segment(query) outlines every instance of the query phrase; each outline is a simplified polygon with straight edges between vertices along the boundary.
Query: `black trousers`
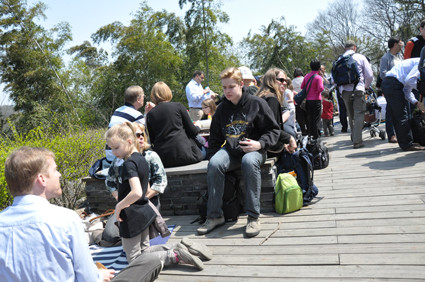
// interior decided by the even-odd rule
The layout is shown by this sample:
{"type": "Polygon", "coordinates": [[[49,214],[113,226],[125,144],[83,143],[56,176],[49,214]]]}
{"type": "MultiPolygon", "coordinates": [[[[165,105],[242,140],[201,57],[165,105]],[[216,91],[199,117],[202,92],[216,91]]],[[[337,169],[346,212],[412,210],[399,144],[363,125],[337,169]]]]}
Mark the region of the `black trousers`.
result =
{"type": "Polygon", "coordinates": [[[322,101],[320,100],[307,100],[306,102],[307,124],[308,135],[316,139],[319,137],[319,127],[321,119],[322,105],[322,101]]]}
{"type": "Polygon", "coordinates": [[[343,100],[341,95],[338,91],[337,94],[337,96],[339,108],[339,117],[342,128],[342,131],[346,131],[348,129],[347,112],[344,100],[343,100]]]}

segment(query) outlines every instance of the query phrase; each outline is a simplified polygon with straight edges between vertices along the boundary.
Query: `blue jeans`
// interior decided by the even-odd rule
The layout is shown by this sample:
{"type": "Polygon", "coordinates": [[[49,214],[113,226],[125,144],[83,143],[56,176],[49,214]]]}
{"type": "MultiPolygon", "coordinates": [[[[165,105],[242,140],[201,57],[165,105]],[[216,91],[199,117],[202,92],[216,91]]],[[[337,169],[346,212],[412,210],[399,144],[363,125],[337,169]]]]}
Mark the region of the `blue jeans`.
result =
{"type": "Polygon", "coordinates": [[[387,101],[387,110],[391,114],[398,142],[400,147],[404,150],[410,147],[413,143],[413,139],[411,130],[410,125],[408,121],[408,114],[409,112],[408,107],[410,107],[409,103],[405,99],[403,89],[404,85],[395,79],[385,78],[382,84],[382,89],[384,94],[387,101]]]}
{"type": "Polygon", "coordinates": [[[225,179],[225,173],[227,172],[241,167],[242,172],[245,185],[245,208],[247,215],[257,219],[260,214],[261,175],[261,165],[266,161],[266,153],[261,151],[251,152],[244,154],[242,158],[230,155],[224,147],[214,154],[209,163],[207,172],[208,194],[207,218],[217,218],[223,216],[222,205],[222,200],[224,191],[225,179]]]}

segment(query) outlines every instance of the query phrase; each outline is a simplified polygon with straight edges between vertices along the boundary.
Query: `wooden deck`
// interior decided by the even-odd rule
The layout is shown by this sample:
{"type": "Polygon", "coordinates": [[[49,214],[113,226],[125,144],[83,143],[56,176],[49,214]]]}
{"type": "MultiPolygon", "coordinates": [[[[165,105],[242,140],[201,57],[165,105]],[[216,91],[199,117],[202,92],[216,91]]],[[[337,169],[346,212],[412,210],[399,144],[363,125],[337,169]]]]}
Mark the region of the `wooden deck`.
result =
{"type": "Polygon", "coordinates": [[[261,215],[262,232],[255,238],[244,238],[243,233],[246,222],[246,216],[242,216],[236,223],[228,224],[204,236],[197,236],[196,231],[198,224],[189,224],[196,216],[181,216],[167,218],[167,223],[177,225],[169,242],[178,242],[184,235],[210,246],[214,253],[214,259],[206,263],[204,271],[198,271],[188,266],[178,266],[164,269],[157,281],[283,281],[377,281],[425,281],[425,152],[404,152],[395,144],[391,144],[378,138],[371,138],[367,132],[363,134],[365,147],[360,149],[352,149],[349,133],[340,133],[340,128],[336,127],[337,136],[326,138],[332,159],[328,168],[316,171],[314,180],[320,191],[316,203],[291,214],[283,215],[268,213],[261,215]]]}

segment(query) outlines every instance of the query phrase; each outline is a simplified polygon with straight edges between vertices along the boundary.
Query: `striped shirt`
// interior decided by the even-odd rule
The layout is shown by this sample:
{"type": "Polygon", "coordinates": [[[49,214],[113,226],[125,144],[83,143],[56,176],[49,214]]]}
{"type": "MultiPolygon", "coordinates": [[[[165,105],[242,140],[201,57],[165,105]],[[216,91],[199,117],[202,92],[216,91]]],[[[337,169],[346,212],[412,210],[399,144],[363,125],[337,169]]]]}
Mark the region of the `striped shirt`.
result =
{"type": "Polygon", "coordinates": [[[127,121],[132,122],[138,122],[144,124],[145,122],[143,114],[134,108],[134,106],[128,103],[124,104],[126,105],[120,107],[115,110],[110,120],[110,122],[108,128],[109,128],[117,124],[119,124],[123,123],[127,121]]]}

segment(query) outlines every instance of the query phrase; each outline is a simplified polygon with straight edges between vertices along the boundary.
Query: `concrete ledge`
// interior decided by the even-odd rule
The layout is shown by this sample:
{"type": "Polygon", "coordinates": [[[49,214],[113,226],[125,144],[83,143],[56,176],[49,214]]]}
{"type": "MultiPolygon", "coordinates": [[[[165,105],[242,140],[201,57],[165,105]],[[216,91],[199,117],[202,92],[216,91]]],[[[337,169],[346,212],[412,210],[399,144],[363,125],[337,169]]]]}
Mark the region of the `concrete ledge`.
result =
{"type": "MultiPolygon", "coordinates": [[[[168,181],[168,185],[164,193],[160,198],[161,206],[161,214],[165,216],[174,215],[198,215],[197,203],[199,198],[208,190],[206,177],[207,171],[208,161],[203,161],[198,163],[190,165],[165,169],[168,181]]],[[[108,209],[115,207],[116,202],[104,185],[104,181],[89,177],[86,177],[81,180],[86,184],[86,189],[87,199],[93,212],[100,213],[108,209]]],[[[265,160],[265,164],[261,167],[262,186],[261,197],[261,212],[275,211],[272,203],[275,183],[276,179],[275,158],[265,160]]],[[[244,185],[242,177],[242,173],[239,169],[236,173],[239,179],[241,195],[239,197],[243,203],[244,197],[244,185]]]]}

